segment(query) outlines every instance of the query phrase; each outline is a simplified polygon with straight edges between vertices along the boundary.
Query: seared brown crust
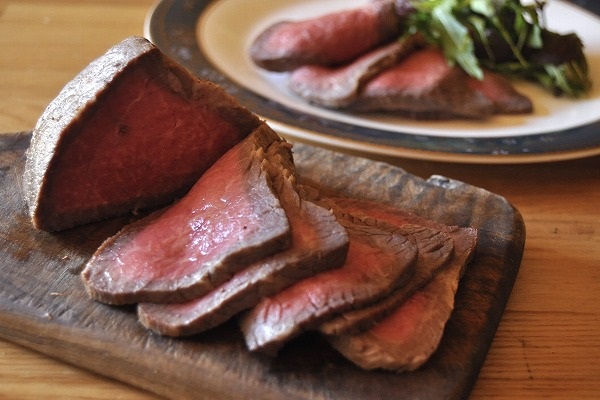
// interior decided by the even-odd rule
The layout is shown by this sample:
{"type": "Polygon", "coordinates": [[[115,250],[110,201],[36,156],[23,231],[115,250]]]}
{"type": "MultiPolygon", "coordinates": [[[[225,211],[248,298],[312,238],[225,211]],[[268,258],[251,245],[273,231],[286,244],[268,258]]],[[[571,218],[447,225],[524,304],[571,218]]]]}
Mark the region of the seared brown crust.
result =
{"type": "Polygon", "coordinates": [[[337,217],[338,221],[347,229],[350,242],[346,263],[340,268],[324,272],[303,280],[270,297],[265,297],[241,319],[240,324],[248,350],[269,353],[274,353],[286,342],[307,330],[314,329],[333,315],[377,301],[408,281],[413,274],[417,255],[417,248],[412,237],[405,236],[401,233],[385,231],[359,222],[355,223],[337,217]]]}
{"type": "MultiPolygon", "coordinates": [[[[40,118],[34,129],[30,147],[28,151],[24,177],[25,196],[34,227],[50,231],[58,230],[128,212],[135,209],[162,205],[185,193],[203,171],[186,171],[187,176],[182,178],[171,186],[159,185],[151,192],[141,193],[137,196],[115,203],[111,199],[63,213],[57,212],[53,207],[61,201],[61,193],[55,193],[57,172],[61,170],[61,164],[66,161],[63,156],[65,150],[77,140],[88,127],[89,120],[102,109],[104,103],[116,101],[110,96],[117,90],[124,90],[121,85],[129,85],[141,71],[168,94],[196,107],[209,107],[223,120],[234,121],[240,132],[223,139],[232,143],[223,144],[217,154],[198,154],[197,157],[218,157],[228,148],[242,139],[260,123],[259,119],[239,104],[215,84],[199,80],[160,52],[157,48],[142,37],[130,37],[113,47],[105,54],[93,62],[64,87],[55,100],[51,102],[40,118]]],[[[148,171],[156,175],[162,173],[162,181],[170,182],[168,164],[156,171],[148,171]]],[[[114,118],[127,117],[127,104],[113,114],[114,118]]],[[[152,135],[160,135],[161,131],[149,129],[145,139],[151,140],[152,135]]],[[[142,152],[147,144],[142,142],[131,145],[142,152]]],[[[94,143],[89,143],[90,152],[94,152],[94,143]]],[[[89,180],[94,180],[98,176],[88,176],[89,180]]],[[[81,159],[90,159],[82,153],[81,159]]],[[[215,149],[208,145],[207,152],[215,149]]]]}
{"type": "Polygon", "coordinates": [[[347,213],[349,218],[360,220],[365,223],[389,230],[398,230],[414,237],[419,251],[415,273],[407,284],[399,288],[382,300],[362,308],[345,312],[323,323],[318,330],[327,335],[338,335],[363,331],[371,327],[391,312],[414,293],[430,281],[435,275],[448,266],[456,257],[455,250],[465,251],[462,242],[456,250],[454,244],[455,240],[471,243],[461,236],[465,228],[451,227],[421,218],[404,210],[394,208],[378,203],[345,198],[321,200],[336,210],[336,213],[347,213]],[[374,212],[374,216],[370,216],[370,212],[374,212]]]}
{"type": "Polygon", "coordinates": [[[418,36],[414,35],[402,40],[395,41],[391,43],[377,48],[363,55],[350,63],[338,68],[331,68],[314,65],[307,65],[299,68],[291,73],[288,83],[290,90],[300,97],[316,105],[331,108],[343,108],[349,106],[355,101],[364,85],[377,74],[394,65],[420,45],[422,41],[418,36]]]}

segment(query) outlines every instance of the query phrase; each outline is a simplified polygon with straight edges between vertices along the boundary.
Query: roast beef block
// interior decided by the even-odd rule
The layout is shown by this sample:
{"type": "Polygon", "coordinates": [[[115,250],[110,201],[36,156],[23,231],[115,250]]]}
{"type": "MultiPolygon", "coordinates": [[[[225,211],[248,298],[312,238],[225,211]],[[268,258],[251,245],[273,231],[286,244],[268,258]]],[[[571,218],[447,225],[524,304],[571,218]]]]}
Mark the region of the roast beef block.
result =
{"type": "Polygon", "coordinates": [[[260,120],[216,85],[196,78],[164,55],[144,38],[131,37],[114,46],[69,82],[43,113],[34,130],[27,158],[24,176],[25,195],[33,223],[37,228],[51,231],[58,230],[140,209],[164,205],[187,192],[205,170],[229,149],[244,138],[260,124],[260,120]]]}
{"type": "MultiPolygon", "coordinates": [[[[329,210],[304,200],[296,188],[294,166],[280,164],[279,158],[269,157],[268,169],[282,205],[288,217],[292,232],[292,244],[290,248],[259,261],[240,271],[223,284],[200,298],[184,303],[161,304],[143,303],[138,306],[138,315],[143,325],[164,335],[175,336],[195,334],[223,323],[241,311],[254,306],[262,297],[273,295],[295,282],[325,270],[339,267],[344,263],[348,247],[348,238],[345,230],[329,210]]],[[[269,147],[269,153],[278,152],[283,143],[279,142],[269,147]]]]}
{"type": "Polygon", "coordinates": [[[417,369],[427,361],[438,347],[444,331],[445,326],[454,308],[454,299],[461,274],[459,265],[453,264],[440,272],[423,288],[414,294],[404,302],[391,314],[368,331],[352,335],[331,336],[328,338],[333,347],[352,362],[364,369],[383,369],[397,371],[411,371],[417,369]]]}
{"type": "Polygon", "coordinates": [[[396,226],[402,226],[406,224],[414,224],[433,229],[447,235],[452,239],[453,249],[450,260],[442,264],[433,260],[418,262],[415,274],[408,283],[380,301],[362,308],[345,312],[321,325],[320,331],[329,335],[339,335],[363,331],[372,327],[379,321],[394,311],[407,299],[418,290],[422,288],[438,273],[447,268],[458,268],[461,272],[474,256],[477,240],[477,229],[454,226],[448,226],[429,219],[420,217],[403,209],[369,201],[344,198],[338,198],[334,200],[338,207],[351,214],[356,218],[368,221],[372,219],[383,221],[396,226]]]}
{"type": "MultiPolygon", "coordinates": [[[[281,140],[266,124],[262,124],[252,134],[226,153],[199,179],[186,196],[173,205],[127,226],[120,232],[103,243],[87,264],[81,275],[91,297],[100,301],[115,304],[146,302],[184,302],[205,294],[229,279],[234,273],[253,262],[289,247],[292,233],[285,212],[273,190],[271,180],[265,168],[268,147],[281,140]]],[[[291,152],[286,150],[274,157],[291,157],[291,152]]]]}
{"type": "Polygon", "coordinates": [[[406,283],[414,271],[417,249],[411,237],[383,230],[363,224],[357,224],[344,220],[338,220],[347,229],[350,241],[346,262],[341,268],[323,272],[294,284],[273,296],[264,298],[241,319],[241,327],[249,350],[274,353],[287,341],[305,331],[316,327],[331,316],[349,309],[363,306],[384,297],[396,288],[406,283]]]}
{"type": "Polygon", "coordinates": [[[382,71],[394,65],[422,42],[416,34],[405,39],[399,40],[372,50],[346,65],[338,67],[330,67],[315,65],[307,65],[294,70],[289,77],[288,84],[291,91],[305,100],[317,105],[330,108],[345,108],[353,102],[366,82],[382,71]]]}
{"type": "Polygon", "coordinates": [[[348,62],[379,45],[392,40],[399,35],[399,24],[392,0],[376,0],[361,7],[335,12],[314,18],[300,21],[283,21],[276,23],[265,30],[253,41],[249,51],[251,58],[259,66],[270,71],[289,71],[301,66],[310,64],[323,65],[337,65],[348,62]]]}
{"type": "Polygon", "coordinates": [[[467,83],[469,76],[457,66],[450,66],[441,52],[431,47],[416,51],[396,65],[382,72],[366,83],[360,95],[347,109],[363,112],[392,112],[397,115],[421,119],[445,119],[458,117],[462,118],[481,119],[488,117],[494,112],[494,103],[479,91],[469,89],[467,83]]]}

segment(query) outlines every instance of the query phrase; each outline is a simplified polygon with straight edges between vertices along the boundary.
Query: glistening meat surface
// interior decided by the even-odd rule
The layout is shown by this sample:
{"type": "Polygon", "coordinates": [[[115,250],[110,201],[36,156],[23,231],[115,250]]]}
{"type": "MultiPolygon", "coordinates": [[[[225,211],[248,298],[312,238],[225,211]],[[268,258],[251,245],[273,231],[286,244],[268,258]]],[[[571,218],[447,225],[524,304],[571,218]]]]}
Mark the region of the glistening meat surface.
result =
{"type": "Polygon", "coordinates": [[[126,227],[119,233],[105,242],[86,265],[82,277],[90,296],[101,301],[116,304],[143,302],[163,302],[186,301],[206,293],[230,278],[235,272],[254,261],[288,247],[291,235],[288,220],[272,188],[268,174],[262,167],[267,147],[281,139],[264,123],[247,138],[225,154],[202,176],[186,196],[169,208],[126,227]]]}
{"type": "Polygon", "coordinates": [[[304,200],[297,190],[291,157],[286,157],[287,152],[277,150],[282,144],[269,146],[268,170],[291,226],[292,242],[290,248],[258,261],[240,271],[220,286],[205,295],[185,303],[158,304],[146,303],[138,305],[138,313],[140,320],[145,326],[162,334],[175,336],[195,334],[223,323],[241,311],[254,306],[262,297],[273,295],[295,282],[326,270],[339,267],[344,263],[348,246],[347,233],[329,210],[304,200]],[[285,158],[290,162],[281,164],[281,158],[285,158]]]}

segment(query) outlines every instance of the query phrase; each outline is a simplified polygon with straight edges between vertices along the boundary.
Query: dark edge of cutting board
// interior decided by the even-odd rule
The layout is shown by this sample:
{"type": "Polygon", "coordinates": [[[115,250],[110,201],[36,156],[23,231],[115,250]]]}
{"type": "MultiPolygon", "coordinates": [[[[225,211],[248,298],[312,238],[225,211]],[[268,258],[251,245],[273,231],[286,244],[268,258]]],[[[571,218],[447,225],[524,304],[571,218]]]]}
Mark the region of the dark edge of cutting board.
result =
{"type": "Polygon", "coordinates": [[[438,176],[425,181],[393,166],[305,145],[294,145],[299,172],[305,182],[325,186],[339,194],[353,194],[405,207],[419,214],[450,224],[479,228],[479,243],[474,261],[469,267],[459,286],[455,308],[438,350],[422,368],[412,373],[369,372],[360,370],[342,358],[316,334],[307,334],[287,345],[275,359],[249,354],[234,320],[202,335],[184,339],[170,339],[150,333],[137,322],[134,308],[105,306],[88,299],[78,275],[86,261],[100,243],[131,219],[125,217],[53,234],[37,231],[30,225],[20,188],[24,156],[30,137],[28,133],[0,135],[0,276],[0,337],[66,362],[168,397],[219,399],[363,399],[386,398],[455,399],[468,397],[488,351],[518,272],[525,241],[525,228],[521,215],[506,199],[477,187],[438,176]]]}

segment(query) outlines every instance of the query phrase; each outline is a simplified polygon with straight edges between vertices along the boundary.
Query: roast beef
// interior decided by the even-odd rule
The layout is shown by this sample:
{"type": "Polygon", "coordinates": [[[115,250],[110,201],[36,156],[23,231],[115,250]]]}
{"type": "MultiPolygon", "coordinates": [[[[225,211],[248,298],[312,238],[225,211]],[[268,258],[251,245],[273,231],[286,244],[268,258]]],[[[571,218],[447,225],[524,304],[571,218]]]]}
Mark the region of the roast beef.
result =
{"type": "MultiPolygon", "coordinates": [[[[292,233],[292,244],[290,248],[259,261],[240,271],[219,287],[199,298],[185,303],[159,304],[146,303],[138,305],[138,315],[143,325],[164,335],[177,336],[194,334],[206,330],[226,321],[241,311],[254,306],[262,297],[273,295],[297,281],[328,269],[340,267],[345,260],[348,244],[348,238],[345,230],[330,211],[313,203],[303,200],[296,187],[293,165],[282,166],[281,163],[271,161],[269,171],[280,200],[290,222],[292,233]]],[[[274,145],[268,148],[270,153],[278,146],[274,145]]]]}
{"type": "Polygon", "coordinates": [[[452,239],[453,251],[451,259],[443,264],[434,260],[418,262],[415,274],[408,283],[380,301],[362,308],[345,312],[321,325],[320,331],[328,335],[339,335],[358,332],[371,328],[379,321],[395,310],[416,291],[422,288],[439,272],[448,268],[457,268],[462,272],[474,255],[477,241],[477,233],[476,229],[453,226],[448,226],[429,219],[423,218],[399,208],[370,201],[340,198],[334,199],[338,207],[351,214],[356,218],[368,221],[373,219],[383,221],[396,226],[402,226],[408,224],[414,224],[433,229],[447,235],[452,239]]]}
{"type": "Polygon", "coordinates": [[[344,220],[338,220],[348,231],[350,242],[346,263],[340,268],[324,272],[298,282],[271,297],[265,297],[241,319],[241,325],[247,346],[250,350],[268,353],[274,353],[287,341],[305,331],[316,327],[331,316],[349,309],[363,306],[383,297],[408,280],[414,271],[417,249],[411,237],[386,231],[363,224],[357,224],[344,220]]]}
{"type": "MultiPolygon", "coordinates": [[[[291,238],[290,226],[284,211],[272,188],[270,179],[265,167],[268,147],[281,140],[266,124],[262,124],[257,130],[225,154],[202,176],[185,197],[170,207],[128,226],[102,244],[87,264],[81,275],[91,297],[104,302],[116,304],[144,302],[182,302],[199,297],[226,281],[237,271],[257,260],[287,248],[291,238]]],[[[285,146],[278,146],[282,151],[272,157],[291,157],[291,151],[285,146]]]]}
{"type": "Polygon", "coordinates": [[[365,370],[380,369],[398,371],[411,371],[417,369],[427,361],[438,347],[444,331],[445,326],[454,308],[454,300],[461,273],[461,265],[454,263],[437,274],[428,284],[405,301],[391,314],[368,331],[362,333],[327,337],[329,341],[342,355],[365,370]]]}
{"type": "Polygon", "coordinates": [[[25,195],[33,223],[38,229],[58,230],[143,208],[167,204],[187,192],[205,170],[229,149],[244,138],[259,125],[260,120],[215,84],[196,78],[164,55],[144,38],[131,37],[114,46],[75,77],[49,105],[37,122],[28,152],[24,176],[25,195]]]}
{"type": "Polygon", "coordinates": [[[330,67],[315,65],[309,65],[300,67],[292,72],[289,78],[288,85],[291,91],[305,100],[317,105],[332,108],[344,108],[354,102],[365,83],[382,71],[394,65],[422,42],[418,36],[414,35],[405,39],[399,40],[372,50],[348,64],[338,67],[330,67]]]}
{"type": "Polygon", "coordinates": [[[331,13],[314,18],[300,21],[284,21],[278,22],[264,30],[253,42],[249,51],[251,58],[259,66],[270,71],[289,71],[301,66],[310,64],[321,65],[337,65],[350,61],[380,44],[390,41],[399,35],[399,28],[398,19],[391,0],[377,0],[360,7],[331,13]]]}
{"type": "Polygon", "coordinates": [[[493,102],[480,92],[475,90],[469,90],[467,83],[468,75],[457,66],[450,66],[441,52],[431,47],[416,51],[399,63],[392,67],[385,70],[366,83],[358,98],[347,109],[363,112],[392,112],[397,115],[415,118],[432,119],[464,118],[481,119],[488,117],[494,112],[493,102]]]}
{"type": "Polygon", "coordinates": [[[468,87],[481,93],[492,102],[495,114],[516,114],[531,113],[533,110],[533,104],[529,98],[517,91],[507,79],[502,76],[490,71],[484,71],[484,75],[482,80],[471,78],[468,79],[468,87]]]}

